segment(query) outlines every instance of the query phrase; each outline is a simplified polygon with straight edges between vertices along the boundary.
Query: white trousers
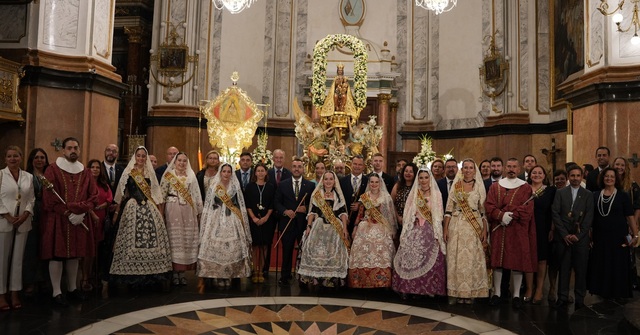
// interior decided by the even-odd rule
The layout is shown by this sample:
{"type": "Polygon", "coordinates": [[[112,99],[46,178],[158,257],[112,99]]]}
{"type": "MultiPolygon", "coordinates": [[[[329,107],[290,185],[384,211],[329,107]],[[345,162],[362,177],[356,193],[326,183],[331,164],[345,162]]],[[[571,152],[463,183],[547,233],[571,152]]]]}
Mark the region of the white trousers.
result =
{"type": "Polygon", "coordinates": [[[0,267],[1,271],[0,282],[0,294],[5,294],[7,291],[7,286],[9,291],[20,291],[22,288],[22,278],[23,258],[28,232],[16,233],[15,242],[13,239],[13,232],[2,232],[0,235],[0,267]],[[12,261],[8,261],[11,253],[12,261]],[[9,269],[9,263],[11,263],[11,269],[9,269]]]}

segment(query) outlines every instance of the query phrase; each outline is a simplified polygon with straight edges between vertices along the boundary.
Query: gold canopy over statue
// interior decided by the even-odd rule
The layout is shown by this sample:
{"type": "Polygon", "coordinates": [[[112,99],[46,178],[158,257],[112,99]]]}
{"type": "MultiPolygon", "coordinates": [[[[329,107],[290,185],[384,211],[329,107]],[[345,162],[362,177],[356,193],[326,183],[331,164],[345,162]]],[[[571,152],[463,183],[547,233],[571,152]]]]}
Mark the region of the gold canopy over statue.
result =
{"type": "Polygon", "coordinates": [[[243,148],[247,148],[251,146],[259,121],[263,118],[264,113],[245,92],[236,85],[239,78],[238,73],[234,72],[231,78],[233,82],[232,86],[223,91],[216,99],[207,103],[203,108],[203,114],[207,119],[207,129],[211,145],[215,148],[220,148],[222,155],[226,161],[235,163],[243,148]]]}

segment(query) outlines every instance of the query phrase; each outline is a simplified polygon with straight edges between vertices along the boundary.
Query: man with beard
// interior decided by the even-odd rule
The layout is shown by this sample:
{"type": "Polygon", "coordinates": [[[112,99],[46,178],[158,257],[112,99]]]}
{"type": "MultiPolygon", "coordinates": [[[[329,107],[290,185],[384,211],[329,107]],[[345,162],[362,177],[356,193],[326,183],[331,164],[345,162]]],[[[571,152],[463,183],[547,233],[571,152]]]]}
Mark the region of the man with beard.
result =
{"type": "Polygon", "coordinates": [[[497,182],[503,178],[503,160],[499,157],[494,157],[490,159],[490,167],[491,173],[490,177],[484,180],[485,189],[487,193],[488,193],[492,184],[497,182]]]}
{"type": "Polygon", "coordinates": [[[337,160],[333,162],[333,170],[338,178],[341,178],[345,176],[345,165],[343,161],[341,160],[337,160]]]}
{"type": "Polygon", "coordinates": [[[517,177],[520,167],[517,158],[510,158],[506,163],[507,177],[501,180],[490,188],[485,203],[486,213],[491,229],[491,265],[493,269],[494,287],[494,294],[490,300],[490,305],[494,306],[500,303],[503,269],[511,270],[514,284],[512,304],[515,309],[522,307],[523,301],[520,297],[520,289],[523,278],[523,273],[533,273],[537,266],[536,242],[535,238],[536,234],[535,225],[532,220],[534,204],[531,200],[532,190],[530,186],[517,177]]]}
{"type": "Polygon", "coordinates": [[[89,170],[84,167],[78,160],[80,151],[78,139],[70,137],[63,140],[63,153],[64,157],[60,157],[48,167],[44,175],[51,184],[53,189],[43,191],[43,208],[46,212],[45,221],[42,227],[42,243],[41,255],[43,260],[49,260],[49,270],[55,304],[62,307],[69,306],[61,290],[61,280],[64,260],[67,277],[68,296],[79,301],[84,298],[81,292],[76,286],[79,259],[88,256],[93,256],[93,232],[86,228],[91,226],[90,217],[87,213],[98,205],[96,184],[89,170]]]}
{"type": "Polygon", "coordinates": [[[445,172],[445,177],[437,181],[437,184],[442,196],[443,206],[444,206],[443,211],[445,207],[446,208],[449,192],[453,184],[453,181],[458,171],[458,167],[457,162],[454,158],[451,158],[446,161],[444,166],[445,172]]]}
{"type": "Polygon", "coordinates": [[[113,195],[115,195],[115,192],[124,169],[123,167],[117,164],[117,160],[119,155],[119,150],[117,144],[109,144],[105,149],[104,155],[104,159],[103,163],[105,167],[107,174],[107,178],[109,182],[109,186],[113,195]]]}

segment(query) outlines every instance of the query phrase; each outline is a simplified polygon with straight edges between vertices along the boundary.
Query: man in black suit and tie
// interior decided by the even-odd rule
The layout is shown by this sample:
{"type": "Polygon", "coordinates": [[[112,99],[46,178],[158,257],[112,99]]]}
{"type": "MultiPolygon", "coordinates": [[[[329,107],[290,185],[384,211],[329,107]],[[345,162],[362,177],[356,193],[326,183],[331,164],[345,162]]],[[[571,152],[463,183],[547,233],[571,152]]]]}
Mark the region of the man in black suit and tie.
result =
{"type": "Polygon", "coordinates": [[[283,166],[284,162],[285,152],[280,149],[275,149],[273,152],[273,167],[268,170],[268,177],[269,182],[273,183],[277,188],[280,182],[289,178],[291,178],[292,174],[288,169],[283,166]]]}
{"type": "Polygon", "coordinates": [[[568,169],[569,180],[570,186],[558,190],[552,206],[552,221],[555,228],[554,233],[554,242],[558,258],[560,276],[559,281],[558,300],[555,307],[563,308],[569,304],[569,287],[571,268],[575,273],[575,310],[584,307],[584,299],[586,292],[587,268],[590,245],[589,231],[591,227],[594,211],[594,204],[593,193],[581,187],[583,171],[577,164],[568,169]]]}
{"type": "Polygon", "coordinates": [[[235,171],[237,178],[241,186],[243,194],[247,185],[251,181],[252,166],[253,160],[252,162],[252,157],[251,153],[247,152],[241,153],[239,161],[240,169],[235,171]]]}
{"type": "Polygon", "coordinates": [[[349,234],[351,237],[360,204],[359,200],[360,196],[365,192],[368,182],[368,178],[363,174],[364,168],[364,157],[357,155],[352,158],[351,165],[351,174],[348,175],[340,179],[340,184],[345,200],[346,205],[349,209],[348,217],[349,219],[348,228],[349,234]]]}
{"type": "Polygon", "coordinates": [[[392,176],[388,174],[383,171],[384,163],[384,158],[381,153],[377,153],[373,155],[372,160],[373,173],[376,173],[383,180],[388,192],[391,193],[392,189],[394,185],[394,180],[392,176]]]}
{"type": "Polygon", "coordinates": [[[292,270],[293,252],[296,240],[299,243],[306,228],[306,218],[307,210],[311,195],[314,189],[314,185],[311,181],[305,180],[302,176],[304,169],[304,165],[301,159],[295,157],[292,163],[291,178],[281,181],[276,191],[275,200],[275,206],[279,216],[278,229],[282,235],[281,242],[283,251],[282,258],[281,278],[278,283],[284,286],[288,285],[292,277],[292,270]]]}
{"type": "Polygon", "coordinates": [[[158,183],[160,183],[165,172],[168,166],[173,159],[179,152],[177,148],[172,146],[167,149],[166,156],[166,164],[164,164],[155,169],[155,171],[158,183]]]}
{"type": "Polygon", "coordinates": [[[490,177],[484,180],[485,191],[488,193],[490,188],[492,184],[499,181],[503,176],[503,160],[499,157],[494,157],[490,159],[490,165],[491,173],[490,177]]]}
{"type": "Polygon", "coordinates": [[[458,171],[458,167],[457,162],[454,158],[449,158],[445,163],[445,177],[437,181],[437,184],[442,196],[443,206],[443,211],[445,207],[446,208],[448,197],[449,192],[452,186],[453,181],[458,171]]]}
{"type": "Polygon", "coordinates": [[[525,181],[526,183],[528,180],[530,171],[537,165],[537,160],[533,155],[529,154],[528,154],[524,156],[523,161],[523,171],[519,176],[518,174],[518,178],[525,181]]]}
{"type": "Polygon", "coordinates": [[[117,159],[119,155],[119,147],[115,144],[109,144],[105,149],[104,155],[104,159],[103,163],[107,172],[107,177],[111,191],[114,196],[120,179],[122,175],[124,168],[117,164],[117,159]]]}
{"type": "Polygon", "coordinates": [[[600,146],[602,147],[597,148],[595,155],[597,160],[598,169],[594,169],[593,171],[588,174],[586,182],[586,189],[593,192],[598,191],[602,189],[598,183],[598,177],[601,171],[606,168],[609,167],[610,151],[608,147],[600,146]]]}

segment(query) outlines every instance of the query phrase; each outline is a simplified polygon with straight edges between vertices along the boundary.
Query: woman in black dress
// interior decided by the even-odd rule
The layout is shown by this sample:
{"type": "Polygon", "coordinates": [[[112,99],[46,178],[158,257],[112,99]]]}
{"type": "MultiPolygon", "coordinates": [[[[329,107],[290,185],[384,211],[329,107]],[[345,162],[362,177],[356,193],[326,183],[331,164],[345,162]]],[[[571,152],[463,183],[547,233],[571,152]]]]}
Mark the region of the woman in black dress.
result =
{"type": "Polygon", "coordinates": [[[542,291],[547,271],[547,262],[550,258],[551,241],[553,240],[551,210],[556,191],[556,187],[550,186],[546,171],[542,166],[536,165],[531,170],[529,175],[533,194],[534,208],[534,217],[536,228],[537,254],[538,264],[535,291],[532,302],[537,305],[541,302],[543,295],[542,291]]]}
{"type": "Polygon", "coordinates": [[[595,208],[592,229],[592,248],[589,261],[588,282],[588,288],[591,293],[610,299],[628,298],[632,297],[630,278],[629,246],[637,244],[638,236],[638,229],[633,219],[633,209],[629,195],[622,190],[616,170],[612,168],[605,168],[598,177],[599,185],[604,188],[594,194],[595,208]]]}
{"type": "Polygon", "coordinates": [[[252,239],[252,249],[253,269],[252,282],[257,283],[261,283],[265,281],[262,271],[267,253],[267,249],[272,241],[275,228],[275,222],[272,218],[276,188],[273,183],[268,183],[268,177],[266,165],[260,163],[254,167],[251,182],[246,186],[244,195],[246,204],[247,212],[250,222],[250,228],[252,239]]]}

